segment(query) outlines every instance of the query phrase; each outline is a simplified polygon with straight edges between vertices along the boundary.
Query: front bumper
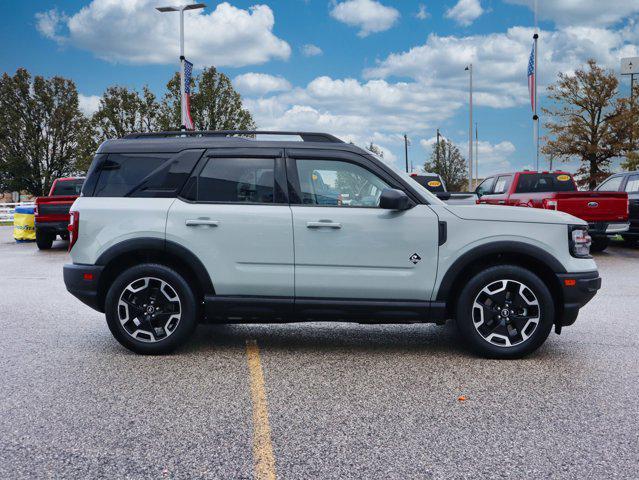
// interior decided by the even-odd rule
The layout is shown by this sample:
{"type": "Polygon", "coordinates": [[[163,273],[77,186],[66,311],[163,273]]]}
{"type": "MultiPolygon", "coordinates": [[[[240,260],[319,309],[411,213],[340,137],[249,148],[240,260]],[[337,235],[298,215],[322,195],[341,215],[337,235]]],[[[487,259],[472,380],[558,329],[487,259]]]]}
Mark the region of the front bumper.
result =
{"type": "Polygon", "coordinates": [[[591,272],[556,274],[561,285],[563,301],[563,307],[557,319],[557,328],[560,332],[562,326],[572,325],[576,320],[580,308],[587,304],[594,296],[601,287],[602,280],[597,271],[591,272]]]}
{"type": "Polygon", "coordinates": [[[103,313],[104,311],[102,302],[98,294],[99,281],[104,267],[92,265],[72,264],[66,264],[63,268],[63,275],[66,288],[73,295],[87,305],[94,309],[103,313]]]}
{"type": "Polygon", "coordinates": [[[617,222],[613,223],[589,223],[589,230],[590,234],[599,235],[614,235],[628,231],[630,224],[627,222],[617,222]]]}

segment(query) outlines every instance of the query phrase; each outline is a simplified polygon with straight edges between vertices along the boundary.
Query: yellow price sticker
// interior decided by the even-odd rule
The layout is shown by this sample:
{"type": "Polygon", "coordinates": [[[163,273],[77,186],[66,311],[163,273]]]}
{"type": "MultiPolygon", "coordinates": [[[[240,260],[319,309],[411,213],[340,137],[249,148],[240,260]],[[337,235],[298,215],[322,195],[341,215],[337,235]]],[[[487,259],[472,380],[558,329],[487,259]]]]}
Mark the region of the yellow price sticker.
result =
{"type": "Polygon", "coordinates": [[[437,187],[441,186],[441,182],[436,180],[432,180],[427,183],[428,186],[433,187],[437,187]]]}
{"type": "Polygon", "coordinates": [[[565,181],[569,181],[571,176],[564,174],[556,176],[557,180],[564,182],[565,181]]]}

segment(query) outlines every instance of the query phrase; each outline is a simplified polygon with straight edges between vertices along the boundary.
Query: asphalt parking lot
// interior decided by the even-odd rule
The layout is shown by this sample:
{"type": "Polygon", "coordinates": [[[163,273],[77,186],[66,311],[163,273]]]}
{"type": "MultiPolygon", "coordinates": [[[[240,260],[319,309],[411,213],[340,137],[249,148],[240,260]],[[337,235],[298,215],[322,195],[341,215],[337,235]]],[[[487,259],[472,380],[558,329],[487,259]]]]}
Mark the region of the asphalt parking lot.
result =
{"type": "Polygon", "coordinates": [[[58,241],[50,252],[39,252],[34,244],[14,244],[9,226],[0,229],[0,478],[266,478],[274,472],[280,479],[337,478],[637,478],[639,459],[639,250],[616,246],[596,257],[604,283],[601,293],[583,309],[578,322],[558,336],[554,334],[535,355],[520,361],[494,361],[472,357],[459,345],[452,326],[417,325],[297,324],[283,325],[201,326],[187,348],[169,357],[138,357],[116,344],[101,316],[66,293],[62,279],[62,266],[67,260],[66,245],[58,241]]]}

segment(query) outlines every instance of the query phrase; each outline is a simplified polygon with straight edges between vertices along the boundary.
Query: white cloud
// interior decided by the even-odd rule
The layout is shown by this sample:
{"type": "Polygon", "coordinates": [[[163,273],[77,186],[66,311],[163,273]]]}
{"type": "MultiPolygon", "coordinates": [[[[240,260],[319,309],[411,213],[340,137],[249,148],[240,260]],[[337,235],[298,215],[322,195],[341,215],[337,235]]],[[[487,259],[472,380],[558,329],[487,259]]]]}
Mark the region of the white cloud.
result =
{"type": "Polygon", "coordinates": [[[78,94],[79,106],[80,111],[86,116],[90,116],[97,111],[100,105],[101,96],[91,95],[78,94]]]}
{"type": "Polygon", "coordinates": [[[64,38],[58,35],[59,24],[67,21],[67,18],[56,9],[55,8],[48,11],[36,13],[35,15],[36,19],[36,28],[45,37],[62,42],[64,38]]]}
{"type": "Polygon", "coordinates": [[[301,47],[301,51],[303,55],[307,57],[318,56],[323,54],[323,52],[321,48],[313,44],[306,44],[301,47]]]}
{"type": "MultiPolygon", "coordinates": [[[[157,0],[94,0],[75,14],[67,16],[54,10],[36,13],[37,27],[41,34],[59,43],[90,51],[100,58],[108,61],[135,64],[174,64],[179,56],[178,29],[179,13],[161,13],[155,10],[157,0]]],[[[223,1],[210,14],[197,9],[185,14],[185,28],[186,56],[198,66],[208,65],[237,67],[264,63],[273,59],[288,59],[292,50],[288,44],[273,34],[274,18],[272,10],[266,5],[257,5],[244,10],[223,1]]]]}
{"type": "Polygon", "coordinates": [[[400,14],[397,9],[383,5],[379,2],[375,0],[348,0],[340,3],[335,3],[330,13],[333,18],[348,25],[360,28],[357,36],[365,37],[372,33],[376,33],[390,29],[399,20],[400,14]]]}
{"type": "Polygon", "coordinates": [[[469,26],[480,16],[484,13],[484,11],[479,0],[459,0],[455,6],[447,10],[445,14],[446,17],[452,19],[462,26],[469,26]]]}
{"type": "Polygon", "coordinates": [[[262,95],[271,92],[286,91],[291,89],[291,84],[285,78],[262,73],[255,73],[251,72],[236,76],[233,80],[234,85],[242,94],[255,94],[262,95]]]}
{"type": "Polygon", "coordinates": [[[419,20],[424,20],[430,17],[430,15],[427,10],[426,6],[423,4],[419,4],[417,13],[415,14],[416,18],[421,19],[419,20]]]}
{"type": "MultiPolygon", "coordinates": [[[[601,26],[610,25],[631,17],[639,12],[639,1],[633,0],[538,0],[538,12],[540,18],[550,20],[559,25],[588,25],[601,26]]],[[[508,3],[526,6],[533,10],[534,0],[504,0],[508,3]]]]}
{"type": "MultiPolygon", "coordinates": [[[[399,77],[413,79],[425,85],[448,88],[459,93],[468,90],[468,73],[463,68],[469,63],[473,63],[475,99],[476,105],[500,108],[526,104],[528,100],[526,69],[532,43],[532,28],[512,27],[504,33],[495,33],[486,35],[452,36],[441,37],[434,34],[429,35],[425,44],[414,47],[405,52],[392,54],[380,61],[376,67],[366,70],[363,75],[368,79],[399,77]]],[[[569,73],[592,57],[607,68],[618,68],[619,57],[639,54],[636,41],[639,37],[636,27],[617,31],[592,27],[567,27],[557,31],[540,31],[538,80],[540,87],[555,81],[559,72],[569,73]]]]}

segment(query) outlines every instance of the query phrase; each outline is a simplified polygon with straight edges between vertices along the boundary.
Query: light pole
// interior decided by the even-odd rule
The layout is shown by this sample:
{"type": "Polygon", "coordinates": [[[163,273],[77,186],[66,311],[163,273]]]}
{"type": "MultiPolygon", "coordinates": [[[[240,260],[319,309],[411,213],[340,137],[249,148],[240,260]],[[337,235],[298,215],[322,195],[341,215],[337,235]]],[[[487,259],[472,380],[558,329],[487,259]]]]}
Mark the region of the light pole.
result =
{"type": "Polygon", "coordinates": [[[410,143],[409,138],[408,140],[407,134],[404,134],[405,152],[405,158],[406,172],[409,173],[408,150],[408,147],[410,143]]]}
{"type": "Polygon", "coordinates": [[[469,141],[468,177],[468,191],[472,191],[473,165],[473,137],[472,133],[473,127],[473,112],[472,89],[472,76],[473,68],[472,63],[465,67],[465,71],[469,71],[469,141]]]}
{"type": "Polygon", "coordinates": [[[202,3],[195,3],[189,4],[175,6],[157,7],[155,9],[163,13],[172,12],[180,12],[180,90],[181,112],[181,129],[186,131],[184,96],[185,98],[185,84],[184,80],[185,68],[184,61],[185,63],[184,48],[184,11],[189,10],[201,9],[206,7],[206,4],[202,3]]]}

